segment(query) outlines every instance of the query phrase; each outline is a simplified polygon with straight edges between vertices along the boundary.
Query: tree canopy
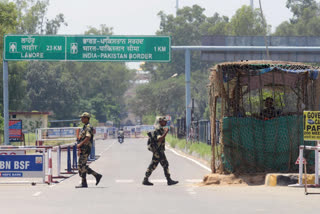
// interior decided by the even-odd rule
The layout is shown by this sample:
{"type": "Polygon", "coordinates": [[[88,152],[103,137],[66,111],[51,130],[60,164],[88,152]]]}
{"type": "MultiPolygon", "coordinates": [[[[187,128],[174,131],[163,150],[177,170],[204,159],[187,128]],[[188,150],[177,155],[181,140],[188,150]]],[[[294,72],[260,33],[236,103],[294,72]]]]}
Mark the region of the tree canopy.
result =
{"type": "MultiPolygon", "coordinates": [[[[151,82],[137,88],[136,97],[128,103],[124,100],[124,95],[131,83],[134,71],[128,69],[123,62],[9,62],[9,75],[10,111],[50,111],[55,119],[71,119],[78,116],[80,112],[87,111],[93,114],[98,121],[103,122],[111,120],[117,123],[124,118],[129,107],[139,116],[143,117],[150,121],[151,116],[159,114],[171,114],[174,118],[185,115],[185,79],[184,75],[185,69],[185,57],[183,52],[173,51],[171,63],[146,63],[142,66],[143,70],[151,72],[151,82]]],[[[270,27],[264,28],[263,18],[259,9],[252,10],[249,6],[243,6],[236,11],[234,15],[230,17],[215,13],[210,16],[205,15],[205,9],[198,5],[179,9],[176,14],[167,14],[161,10],[158,14],[161,23],[155,35],[169,35],[172,39],[172,45],[201,45],[201,40],[203,35],[253,36],[271,34],[270,27]]],[[[46,0],[15,0],[11,1],[0,1],[0,49],[3,54],[3,35],[8,33],[31,34],[57,34],[62,25],[67,25],[64,14],[60,13],[50,20],[47,15],[50,2],[46,0]]],[[[287,0],[286,5],[293,14],[290,19],[280,24],[272,35],[285,36],[320,36],[320,5],[314,0],[287,0]]],[[[195,119],[208,118],[208,102],[207,89],[209,70],[212,64],[200,60],[200,52],[194,51],[191,55],[191,68],[192,74],[191,91],[197,105],[195,113],[195,119]]],[[[89,35],[113,35],[113,28],[102,23],[99,27],[91,26],[83,33],[89,35]]],[[[2,90],[2,80],[0,86],[2,90]]]]}
{"type": "MultiPolygon", "coordinates": [[[[257,35],[263,35],[269,30],[264,28],[263,20],[260,11],[257,9],[253,11],[250,6],[244,6],[237,10],[233,17],[222,16],[217,13],[208,18],[204,13],[205,9],[197,5],[190,7],[185,7],[178,10],[176,15],[170,14],[166,14],[161,11],[158,14],[160,21],[159,29],[156,35],[170,35],[172,38],[172,45],[188,46],[193,45],[201,45],[201,40],[203,35],[230,35],[234,36],[257,35]]],[[[132,102],[132,106],[136,106],[133,111],[140,116],[144,116],[160,114],[170,114],[175,118],[185,115],[184,86],[185,60],[184,52],[172,52],[172,63],[146,63],[142,68],[151,72],[152,80],[150,84],[141,87],[137,89],[137,98],[132,102]],[[169,78],[174,74],[178,74],[179,78],[169,78]],[[173,87],[172,91],[168,90],[173,87]],[[168,85],[169,81],[172,84],[168,85]]],[[[208,104],[207,88],[209,73],[209,68],[212,64],[200,60],[200,52],[191,52],[191,66],[192,76],[191,89],[192,97],[197,105],[195,110],[194,119],[208,118],[208,113],[205,114],[208,104]]]]}
{"type": "Polygon", "coordinates": [[[276,29],[275,33],[272,35],[279,36],[320,36],[320,5],[314,0],[288,0],[286,6],[294,14],[290,20],[282,22],[276,29]]]}
{"type": "MultiPolygon", "coordinates": [[[[70,119],[77,118],[80,112],[89,111],[98,121],[103,122],[110,120],[118,122],[125,116],[126,108],[124,104],[123,94],[130,85],[129,81],[132,77],[132,71],[127,68],[125,63],[119,62],[53,62],[33,62],[9,62],[9,105],[10,111],[49,111],[55,119],[70,119]]],[[[63,14],[57,14],[54,19],[47,19],[47,13],[49,5],[49,0],[16,0],[10,3],[0,1],[0,26],[1,36],[7,33],[32,34],[57,34],[62,25],[67,25],[63,14]]],[[[112,28],[102,24],[97,28],[93,27],[89,27],[83,34],[106,35],[112,35],[112,28]]],[[[3,95],[0,93],[1,101],[3,95]]],[[[0,84],[2,90],[2,80],[0,84]]]]}

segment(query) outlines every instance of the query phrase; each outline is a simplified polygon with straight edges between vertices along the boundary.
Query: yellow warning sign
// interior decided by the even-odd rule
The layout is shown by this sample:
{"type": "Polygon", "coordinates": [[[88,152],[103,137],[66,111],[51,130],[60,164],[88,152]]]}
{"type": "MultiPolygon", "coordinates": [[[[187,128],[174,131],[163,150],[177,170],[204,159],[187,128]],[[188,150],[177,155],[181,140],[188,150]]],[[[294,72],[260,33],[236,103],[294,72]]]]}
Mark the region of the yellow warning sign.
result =
{"type": "Polygon", "coordinates": [[[320,111],[304,111],[304,125],[303,123],[304,129],[304,140],[309,141],[315,141],[320,140],[320,111]]]}

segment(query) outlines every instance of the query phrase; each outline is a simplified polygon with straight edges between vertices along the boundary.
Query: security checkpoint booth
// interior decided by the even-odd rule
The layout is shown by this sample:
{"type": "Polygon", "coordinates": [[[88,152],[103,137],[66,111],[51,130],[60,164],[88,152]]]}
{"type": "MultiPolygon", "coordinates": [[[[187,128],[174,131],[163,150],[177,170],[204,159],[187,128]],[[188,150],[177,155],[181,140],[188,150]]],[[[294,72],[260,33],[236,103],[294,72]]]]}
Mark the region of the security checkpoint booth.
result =
{"type": "MultiPolygon", "coordinates": [[[[209,92],[210,92],[211,130],[212,153],[213,151],[212,166],[217,173],[255,173],[278,172],[298,172],[298,166],[294,163],[299,155],[299,145],[315,146],[314,141],[303,141],[304,120],[303,111],[319,109],[320,99],[320,87],[319,68],[300,63],[273,61],[247,61],[243,62],[221,63],[211,69],[209,92]],[[266,107],[266,100],[272,100],[274,114],[270,117],[264,115],[266,107]],[[220,130],[219,141],[215,142],[216,128],[216,120],[219,121],[220,130]]],[[[308,165],[308,172],[314,172],[315,158],[313,151],[306,154],[308,165]]]]}

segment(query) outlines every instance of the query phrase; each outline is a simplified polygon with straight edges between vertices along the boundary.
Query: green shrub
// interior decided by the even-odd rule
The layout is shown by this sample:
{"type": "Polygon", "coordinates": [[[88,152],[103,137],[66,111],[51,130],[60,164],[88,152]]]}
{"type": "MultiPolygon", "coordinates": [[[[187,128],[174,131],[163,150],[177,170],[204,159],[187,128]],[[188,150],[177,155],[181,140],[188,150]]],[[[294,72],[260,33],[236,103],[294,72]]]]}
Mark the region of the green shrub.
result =
{"type": "MultiPolygon", "coordinates": [[[[210,157],[211,157],[212,154],[211,149],[211,145],[208,145],[204,143],[187,143],[185,139],[179,139],[171,135],[167,135],[166,140],[169,144],[171,147],[183,150],[184,149],[185,149],[190,153],[188,154],[197,153],[201,158],[210,157]]],[[[220,149],[220,147],[218,144],[216,147],[216,151],[217,153],[220,149]]]]}
{"type": "Polygon", "coordinates": [[[202,143],[195,143],[191,144],[191,145],[189,149],[190,153],[195,152],[199,154],[201,158],[202,157],[211,156],[211,145],[209,145],[202,143]]]}

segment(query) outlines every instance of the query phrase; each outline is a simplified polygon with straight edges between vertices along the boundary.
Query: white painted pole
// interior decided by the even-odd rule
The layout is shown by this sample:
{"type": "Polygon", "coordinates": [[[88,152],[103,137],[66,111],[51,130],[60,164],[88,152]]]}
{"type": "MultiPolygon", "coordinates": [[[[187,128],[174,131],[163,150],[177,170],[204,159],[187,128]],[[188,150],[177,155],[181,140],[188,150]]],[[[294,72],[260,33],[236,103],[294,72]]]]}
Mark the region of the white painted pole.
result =
{"type": "Polygon", "coordinates": [[[43,183],[45,183],[45,175],[46,177],[45,170],[45,164],[46,166],[45,157],[45,149],[42,150],[43,165],[43,183]]]}
{"type": "Polygon", "coordinates": [[[48,150],[49,163],[48,161],[48,183],[51,184],[52,182],[52,150],[50,147],[48,150]]]}
{"type": "Polygon", "coordinates": [[[45,153],[47,153],[46,157],[47,165],[46,170],[47,168],[47,174],[49,171],[49,160],[50,162],[49,157],[49,149],[45,149],[45,153]]]}
{"type": "Polygon", "coordinates": [[[299,161],[300,159],[299,164],[299,185],[302,186],[303,184],[302,185],[303,170],[303,148],[300,148],[299,153],[299,161]]]}
{"type": "Polygon", "coordinates": [[[60,176],[61,168],[61,148],[62,147],[58,146],[57,151],[57,171],[58,175],[56,176],[60,177],[61,175],[60,176]]]}

